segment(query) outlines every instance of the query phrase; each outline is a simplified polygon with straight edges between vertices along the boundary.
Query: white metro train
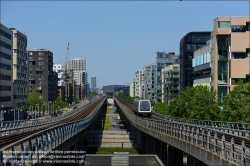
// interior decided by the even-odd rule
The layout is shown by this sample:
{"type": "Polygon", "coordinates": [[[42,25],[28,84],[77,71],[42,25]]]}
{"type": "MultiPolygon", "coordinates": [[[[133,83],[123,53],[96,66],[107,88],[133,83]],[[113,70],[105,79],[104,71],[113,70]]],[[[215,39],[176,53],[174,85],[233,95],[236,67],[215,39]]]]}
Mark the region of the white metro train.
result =
{"type": "Polygon", "coordinates": [[[134,114],[141,116],[139,115],[151,116],[152,109],[150,100],[138,99],[134,99],[133,104],[133,111],[136,113],[134,114]]]}

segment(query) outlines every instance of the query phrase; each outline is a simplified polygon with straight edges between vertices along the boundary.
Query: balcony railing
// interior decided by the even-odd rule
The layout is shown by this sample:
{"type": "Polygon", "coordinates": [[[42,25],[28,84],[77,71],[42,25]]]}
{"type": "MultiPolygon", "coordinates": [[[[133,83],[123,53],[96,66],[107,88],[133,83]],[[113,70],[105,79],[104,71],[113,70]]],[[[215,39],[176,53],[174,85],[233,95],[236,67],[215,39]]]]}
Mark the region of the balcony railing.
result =
{"type": "Polygon", "coordinates": [[[40,86],[35,89],[37,90],[42,90],[42,87],[40,86]]]}
{"type": "Polygon", "coordinates": [[[35,61],[34,58],[30,57],[29,56],[29,61],[35,61]]]}

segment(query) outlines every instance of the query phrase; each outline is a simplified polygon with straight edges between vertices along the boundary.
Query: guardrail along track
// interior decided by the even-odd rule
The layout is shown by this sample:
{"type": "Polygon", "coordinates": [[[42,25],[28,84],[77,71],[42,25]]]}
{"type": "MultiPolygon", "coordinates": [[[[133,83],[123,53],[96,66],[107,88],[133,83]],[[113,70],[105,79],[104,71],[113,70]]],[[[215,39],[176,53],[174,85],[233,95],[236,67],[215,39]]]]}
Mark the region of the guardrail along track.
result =
{"type": "MultiPolygon", "coordinates": [[[[124,101],[120,99],[115,97],[115,101],[123,111],[123,112],[130,122],[135,126],[146,133],[150,131],[155,133],[153,134],[151,133],[152,136],[161,140],[165,140],[162,138],[157,138],[163,135],[164,133],[164,137],[168,137],[188,143],[190,143],[193,145],[199,146],[200,148],[209,150],[211,153],[218,154],[223,158],[230,160],[235,163],[246,165],[250,165],[250,138],[246,136],[242,136],[225,132],[219,130],[215,127],[179,122],[167,119],[163,119],[159,118],[158,120],[148,119],[143,118],[136,116],[132,113],[131,113],[130,109],[124,101]]],[[[183,145],[179,143],[178,145],[171,145],[177,147],[190,154],[195,155],[188,151],[190,150],[180,148],[183,145]]],[[[244,134],[249,135],[250,133],[249,131],[244,131],[244,134]]],[[[214,161],[210,161],[209,165],[216,163],[211,163],[214,161]]],[[[168,139],[166,139],[167,144],[168,143],[168,139]]],[[[201,157],[200,155],[196,157],[201,157]]]]}
{"type": "MultiPolygon", "coordinates": [[[[152,111],[152,119],[158,120],[156,119],[166,120],[170,121],[183,123],[188,124],[193,124],[201,126],[205,126],[209,128],[215,129],[220,131],[225,132],[232,134],[239,135],[245,137],[249,137],[250,139],[250,133],[249,135],[250,129],[250,123],[229,122],[225,121],[218,121],[204,120],[192,119],[173,117],[166,115],[160,114],[154,111],[152,111]]],[[[126,106],[129,110],[133,111],[132,107],[132,103],[118,97],[115,98],[118,100],[126,106]]]]}
{"type": "MultiPolygon", "coordinates": [[[[78,110],[80,111],[75,112],[75,114],[72,114],[72,116],[66,118],[58,122],[56,122],[52,124],[50,124],[50,127],[60,124],[65,123],[67,123],[83,119],[87,117],[95,108],[102,100],[104,98],[102,98],[86,106],[83,110],[78,110]]],[[[24,133],[20,133],[13,135],[9,135],[4,137],[0,137],[0,148],[2,148],[12,143],[28,136],[35,133],[40,131],[44,129],[45,128],[41,128],[33,131],[29,131],[24,133]]]]}
{"type": "Polygon", "coordinates": [[[10,163],[13,165],[22,165],[20,164],[28,165],[32,165],[38,162],[41,163],[43,157],[45,157],[51,150],[83,130],[91,124],[97,117],[98,110],[100,110],[101,105],[105,102],[105,96],[97,101],[91,104],[91,106],[87,109],[81,112],[77,117],[75,116],[70,119],[65,120],[64,123],[49,128],[44,130],[38,131],[38,132],[20,140],[5,147],[0,150],[0,164],[7,165],[5,164],[10,163]]]}

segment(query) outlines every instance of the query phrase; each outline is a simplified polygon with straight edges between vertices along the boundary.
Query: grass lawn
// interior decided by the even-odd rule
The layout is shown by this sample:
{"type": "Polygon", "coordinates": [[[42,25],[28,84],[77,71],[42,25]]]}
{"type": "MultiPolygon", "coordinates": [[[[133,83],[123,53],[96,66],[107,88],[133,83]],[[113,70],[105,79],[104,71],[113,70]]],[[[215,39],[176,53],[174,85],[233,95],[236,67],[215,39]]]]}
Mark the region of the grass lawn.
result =
{"type": "Polygon", "coordinates": [[[111,108],[107,108],[106,114],[111,114],[111,108]]]}
{"type": "Polygon", "coordinates": [[[40,117],[43,119],[53,118],[49,115],[47,115],[45,116],[40,117]]]}

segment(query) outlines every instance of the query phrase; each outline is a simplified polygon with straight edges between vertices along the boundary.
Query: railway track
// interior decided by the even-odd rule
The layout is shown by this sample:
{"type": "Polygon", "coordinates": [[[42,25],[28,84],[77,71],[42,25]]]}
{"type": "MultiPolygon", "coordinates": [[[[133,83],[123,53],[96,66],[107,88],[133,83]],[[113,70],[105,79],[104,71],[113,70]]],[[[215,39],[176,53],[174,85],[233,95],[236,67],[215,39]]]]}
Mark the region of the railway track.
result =
{"type": "MultiPolygon", "coordinates": [[[[222,132],[220,131],[214,132],[216,131],[212,131],[211,133],[210,131],[210,137],[213,139],[222,139],[223,135],[224,135],[225,135],[225,139],[227,142],[231,142],[232,138],[234,139],[234,143],[238,145],[241,145],[243,140],[244,140],[245,144],[246,147],[249,148],[250,148],[250,138],[247,138],[247,137],[244,139],[242,137],[238,137],[236,134],[233,138],[232,134],[228,134],[224,133],[222,135],[222,132]]],[[[120,101],[131,113],[135,115],[135,111],[134,113],[132,103],[129,102],[118,97],[116,99],[120,101]]],[[[199,137],[205,137],[207,140],[208,134],[208,130],[205,130],[203,134],[199,127],[195,127],[194,129],[195,132],[197,128],[199,132],[199,137]]],[[[145,119],[159,121],[167,121],[169,120],[163,119],[160,117],[151,115],[153,116],[149,117],[145,117],[145,119]]],[[[178,125],[184,124],[182,123],[177,122],[178,125]]],[[[181,132],[185,133],[185,129],[181,132]]],[[[169,121],[171,122],[173,123],[173,121],[169,121]]],[[[210,128],[209,128],[210,130],[212,129],[210,128]]]]}
{"type": "MultiPolygon", "coordinates": [[[[60,124],[72,122],[84,119],[91,115],[91,114],[93,111],[97,106],[104,98],[102,98],[90,105],[86,108],[85,109],[80,111],[76,113],[72,116],[59,122],[54,123],[49,126],[51,127],[60,124]]],[[[30,131],[24,133],[20,133],[6,136],[2,137],[0,137],[0,149],[8,145],[24,138],[28,136],[43,130],[46,128],[41,128],[41,129],[30,131]]]]}

